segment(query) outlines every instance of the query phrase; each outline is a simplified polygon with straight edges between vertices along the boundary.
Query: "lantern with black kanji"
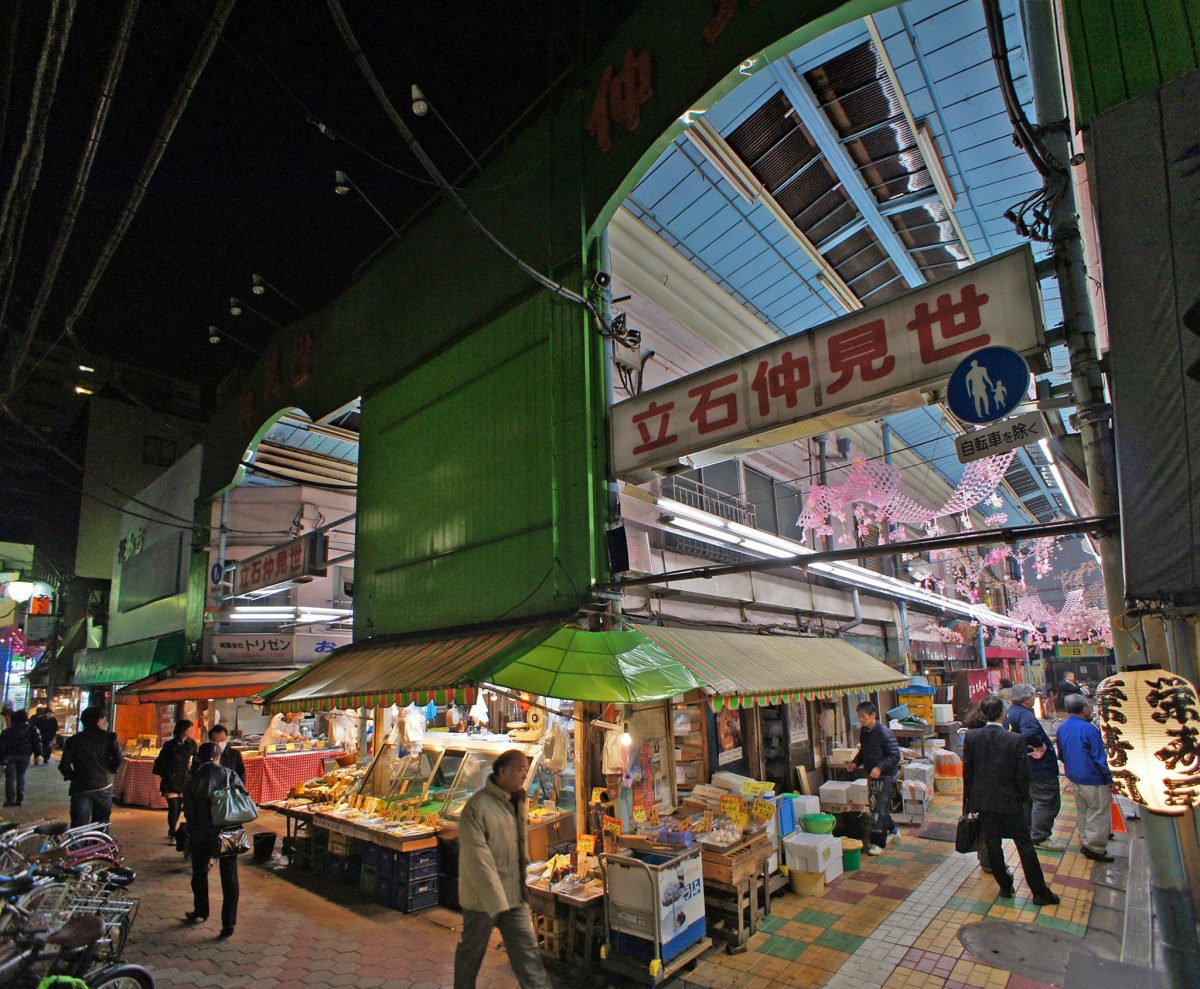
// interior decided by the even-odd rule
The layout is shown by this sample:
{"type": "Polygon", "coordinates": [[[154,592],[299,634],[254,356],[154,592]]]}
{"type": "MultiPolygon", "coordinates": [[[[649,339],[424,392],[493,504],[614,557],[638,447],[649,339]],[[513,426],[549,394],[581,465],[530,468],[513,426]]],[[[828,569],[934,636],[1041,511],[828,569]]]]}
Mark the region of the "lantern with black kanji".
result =
{"type": "Polygon", "coordinates": [[[1200,703],[1196,689],[1187,679],[1157,667],[1132,667],[1107,678],[1097,686],[1095,703],[1115,790],[1126,798],[1155,812],[1179,816],[1200,803],[1200,703]]]}

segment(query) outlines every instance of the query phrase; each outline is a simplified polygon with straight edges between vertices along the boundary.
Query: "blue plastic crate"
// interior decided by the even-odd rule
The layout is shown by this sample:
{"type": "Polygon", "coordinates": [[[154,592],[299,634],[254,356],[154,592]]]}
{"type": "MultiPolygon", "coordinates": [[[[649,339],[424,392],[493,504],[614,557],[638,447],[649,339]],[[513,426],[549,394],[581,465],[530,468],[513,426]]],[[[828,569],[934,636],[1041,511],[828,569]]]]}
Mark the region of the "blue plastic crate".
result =
{"type": "Polygon", "coordinates": [[[434,847],[406,853],[395,853],[394,861],[393,874],[397,876],[406,876],[410,879],[423,878],[437,874],[439,862],[438,848],[434,847]]]}
{"type": "Polygon", "coordinates": [[[392,885],[388,902],[391,907],[408,912],[438,903],[439,893],[439,881],[436,876],[433,878],[410,883],[397,880],[392,885]]]}
{"type": "Polygon", "coordinates": [[[361,861],[359,856],[340,855],[328,852],[325,857],[325,868],[326,874],[330,881],[343,884],[357,884],[359,880],[360,866],[361,861]]]}
{"type": "Polygon", "coordinates": [[[777,808],[778,826],[778,832],[781,837],[792,834],[796,829],[795,805],[790,794],[777,797],[772,801],[777,808]]]}

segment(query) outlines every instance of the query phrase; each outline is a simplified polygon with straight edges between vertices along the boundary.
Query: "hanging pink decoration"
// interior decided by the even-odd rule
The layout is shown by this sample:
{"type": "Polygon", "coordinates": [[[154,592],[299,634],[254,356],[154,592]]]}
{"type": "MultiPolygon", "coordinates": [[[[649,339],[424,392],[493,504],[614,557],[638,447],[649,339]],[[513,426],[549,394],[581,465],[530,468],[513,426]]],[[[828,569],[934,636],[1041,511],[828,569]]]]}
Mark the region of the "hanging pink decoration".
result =
{"type": "Polygon", "coordinates": [[[813,485],[810,489],[807,504],[796,525],[819,535],[834,535],[834,530],[828,519],[835,517],[847,524],[854,517],[861,533],[869,516],[878,524],[895,526],[901,524],[922,525],[930,536],[942,531],[936,520],[947,515],[964,515],[971,508],[995,496],[996,490],[1016,454],[1010,453],[974,461],[968,465],[956,490],[941,508],[929,509],[901,489],[901,471],[885,463],[856,458],[843,481],[835,485],[813,485]],[[869,514],[864,506],[873,506],[869,514]]]}
{"type": "Polygon", "coordinates": [[[1009,608],[1009,616],[1032,624],[1036,630],[1030,634],[1030,642],[1041,648],[1051,648],[1055,640],[1082,641],[1112,647],[1112,633],[1108,610],[1085,605],[1084,590],[1071,590],[1066,593],[1063,606],[1058,612],[1050,608],[1036,594],[1017,598],[1009,608]]]}

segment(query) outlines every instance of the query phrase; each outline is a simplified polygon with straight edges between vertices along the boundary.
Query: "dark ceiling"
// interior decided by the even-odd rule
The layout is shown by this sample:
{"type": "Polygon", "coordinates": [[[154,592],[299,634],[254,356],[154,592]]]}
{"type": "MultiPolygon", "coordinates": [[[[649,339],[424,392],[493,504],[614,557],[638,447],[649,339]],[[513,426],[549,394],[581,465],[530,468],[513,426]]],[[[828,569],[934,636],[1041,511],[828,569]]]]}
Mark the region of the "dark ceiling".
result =
{"type": "MultiPolygon", "coordinates": [[[[74,231],[26,362],[17,360],[82,156],[127,0],[76,1],[23,236],[7,262],[2,231],[18,232],[16,209],[0,216],[0,403],[13,413],[0,421],[0,539],[35,542],[70,570],[82,475],[51,447],[81,461],[89,400],[75,385],[203,420],[218,382],[237,365],[251,363],[276,331],[270,320],[287,323],[298,311],[273,292],[251,294],[251,275],[257,273],[306,312],[317,311],[351,283],[356,271],[390,236],[387,226],[359,195],[335,196],[334,170],[343,169],[395,227],[402,226],[436,191],[368,89],[323,0],[243,0],[235,5],[128,229],[74,329],[81,347],[62,337],[63,328],[118,221],[219,0],[140,0],[126,57],[74,231]],[[238,297],[266,317],[230,314],[230,297],[238,297]],[[210,324],[225,334],[219,345],[209,343],[210,324]],[[78,369],[78,363],[98,366],[94,379],[78,369]]],[[[415,82],[469,151],[479,158],[553,82],[586,57],[580,38],[595,46],[612,32],[635,2],[476,0],[466,3],[342,0],[346,14],[375,72],[435,163],[452,181],[472,168],[470,157],[435,114],[412,115],[410,88],[415,82]]],[[[30,107],[48,24],[71,0],[8,0],[0,5],[0,203],[8,198],[31,128],[30,107]]]]}

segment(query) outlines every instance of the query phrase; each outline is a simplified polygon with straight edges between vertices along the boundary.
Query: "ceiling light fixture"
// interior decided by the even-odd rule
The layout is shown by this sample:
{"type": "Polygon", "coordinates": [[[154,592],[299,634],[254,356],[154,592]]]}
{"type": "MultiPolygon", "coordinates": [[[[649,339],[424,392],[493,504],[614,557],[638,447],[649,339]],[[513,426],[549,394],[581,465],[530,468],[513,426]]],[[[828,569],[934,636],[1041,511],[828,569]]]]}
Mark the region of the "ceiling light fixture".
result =
{"type": "Polygon", "coordinates": [[[227,338],[256,356],[261,356],[261,352],[250,346],[236,336],[227,331],[223,331],[215,325],[208,326],[208,339],[210,344],[217,345],[222,343],[223,339],[227,338]]]}
{"type": "Polygon", "coordinates": [[[80,364],[77,369],[82,372],[89,373],[95,373],[95,368],[86,365],[80,364]]]}
{"type": "Polygon", "coordinates": [[[343,170],[335,170],[335,193],[339,195],[346,195],[352,189],[364,200],[392,232],[395,237],[399,238],[399,231],[378,208],[374,203],[343,170]]]}
{"type": "Polygon", "coordinates": [[[414,84],[411,86],[412,106],[412,112],[418,117],[424,117],[427,113],[429,109],[429,105],[422,91],[418,85],[414,84]]]}
{"type": "Polygon", "coordinates": [[[244,312],[248,312],[281,329],[283,328],[280,322],[268,316],[254,307],[242,302],[241,300],[235,297],[230,297],[230,314],[235,317],[241,316],[244,312]]]}
{"type": "Polygon", "coordinates": [[[268,282],[259,274],[251,274],[252,286],[252,292],[256,295],[262,296],[269,289],[292,306],[303,315],[307,315],[306,310],[272,284],[268,282]]]}
{"type": "Polygon", "coordinates": [[[89,396],[93,394],[93,390],[89,389],[82,385],[76,385],[74,388],[74,392],[79,395],[89,396]]]}
{"type": "Polygon", "coordinates": [[[239,299],[232,297],[230,299],[230,309],[229,307],[230,314],[236,317],[241,315],[243,311],[239,299]]]}
{"type": "Polygon", "coordinates": [[[456,133],[449,125],[434,105],[428,99],[418,85],[414,84],[411,86],[412,110],[417,117],[424,117],[431,109],[444,128],[448,131],[471,161],[477,170],[482,174],[482,167],[456,133]]]}

